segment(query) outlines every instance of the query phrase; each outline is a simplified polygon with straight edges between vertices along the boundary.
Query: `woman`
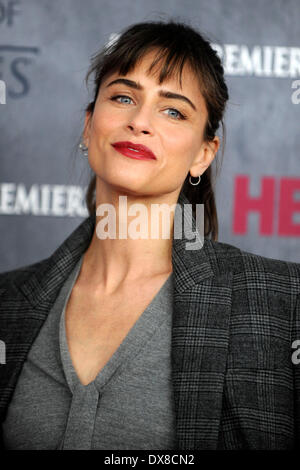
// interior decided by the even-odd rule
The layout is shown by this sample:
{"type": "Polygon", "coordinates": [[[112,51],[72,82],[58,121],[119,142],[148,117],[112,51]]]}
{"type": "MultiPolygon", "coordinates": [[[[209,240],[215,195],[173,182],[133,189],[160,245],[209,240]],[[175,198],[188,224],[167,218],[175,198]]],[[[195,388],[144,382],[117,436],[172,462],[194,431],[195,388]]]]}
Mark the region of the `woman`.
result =
{"type": "Polygon", "coordinates": [[[220,59],[207,40],[187,25],[170,21],[141,23],[131,26],[107,47],[94,57],[88,75],[94,74],[94,98],[87,108],[80,146],[94,174],[89,186],[86,200],[90,215],[49,258],[0,276],[0,333],[6,347],[6,363],[0,369],[0,410],[4,448],[20,449],[293,449],[299,442],[300,369],[291,358],[293,341],[300,337],[300,265],[258,256],[217,241],[218,229],[211,166],[221,144],[216,132],[223,120],[228,94],[220,59]],[[127,224],[132,218],[136,202],[144,208],[144,222],[151,224],[151,213],[156,204],[184,206],[193,202],[193,217],[186,220],[195,228],[196,204],[204,204],[204,240],[193,248],[187,249],[188,232],[178,239],[173,236],[175,217],[171,212],[168,236],[150,237],[149,227],[144,238],[128,237],[127,224]],[[101,224],[107,203],[114,209],[118,226],[110,222],[107,239],[101,224]],[[126,216],[121,210],[121,197],[125,197],[127,205],[126,216]]]}

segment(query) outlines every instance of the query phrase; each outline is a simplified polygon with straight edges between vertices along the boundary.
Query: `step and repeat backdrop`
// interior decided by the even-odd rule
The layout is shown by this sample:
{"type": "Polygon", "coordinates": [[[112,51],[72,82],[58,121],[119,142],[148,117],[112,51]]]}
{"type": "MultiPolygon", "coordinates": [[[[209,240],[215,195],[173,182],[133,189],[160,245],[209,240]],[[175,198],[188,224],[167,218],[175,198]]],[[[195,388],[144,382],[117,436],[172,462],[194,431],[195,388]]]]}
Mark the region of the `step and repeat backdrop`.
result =
{"type": "Polygon", "coordinates": [[[300,262],[300,0],[226,0],[138,0],[84,0],[0,0],[0,272],[36,262],[50,255],[88,215],[84,200],[86,188],[91,174],[87,161],[77,147],[84,123],[84,109],[93,93],[84,83],[91,56],[125,27],[137,22],[170,18],[185,21],[206,35],[222,59],[230,96],[225,118],[226,142],[224,158],[218,157],[221,167],[216,183],[216,192],[219,223],[219,241],[232,244],[244,250],[272,258],[300,262]]]}

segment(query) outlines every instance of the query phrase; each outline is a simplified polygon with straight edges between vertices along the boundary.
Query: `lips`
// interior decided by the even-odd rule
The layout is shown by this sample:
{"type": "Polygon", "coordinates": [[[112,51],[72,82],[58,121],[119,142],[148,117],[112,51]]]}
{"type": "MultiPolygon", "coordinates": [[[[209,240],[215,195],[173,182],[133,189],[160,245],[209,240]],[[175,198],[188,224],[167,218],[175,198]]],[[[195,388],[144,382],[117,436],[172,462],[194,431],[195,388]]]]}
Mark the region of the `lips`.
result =
{"type": "Polygon", "coordinates": [[[141,144],[135,144],[129,141],[122,141],[120,142],[116,142],[112,144],[113,147],[120,152],[125,155],[132,158],[152,160],[156,160],[156,157],[152,151],[147,147],[141,144]]]}

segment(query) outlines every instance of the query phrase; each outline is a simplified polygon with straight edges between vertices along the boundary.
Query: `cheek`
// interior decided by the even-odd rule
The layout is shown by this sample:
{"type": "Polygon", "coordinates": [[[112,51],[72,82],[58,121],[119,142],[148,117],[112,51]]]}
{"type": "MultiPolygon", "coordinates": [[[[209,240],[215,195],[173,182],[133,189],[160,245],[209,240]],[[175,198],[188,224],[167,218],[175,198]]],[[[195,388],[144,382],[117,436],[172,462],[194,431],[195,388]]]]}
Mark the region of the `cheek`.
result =
{"type": "Polygon", "coordinates": [[[168,156],[168,166],[173,166],[176,161],[176,167],[180,167],[182,170],[190,167],[190,165],[199,147],[199,139],[195,136],[195,132],[193,132],[188,129],[174,129],[166,143],[165,150],[168,156]]]}
{"type": "Polygon", "coordinates": [[[92,132],[95,138],[97,139],[104,136],[108,134],[112,126],[112,120],[110,119],[105,118],[105,116],[103,113],[99,115],[94,120],[92,128],[92,132]]]}
{"type": "Polygon", "coordinates": [[[93,135],[97,138],[106,136],[110,134],[121,125],[120,116],[116,113],[112,113],[110,108],[103,105],[97,111],[94,115],[93,120],[92,127],[92,131],[93,135]]]}

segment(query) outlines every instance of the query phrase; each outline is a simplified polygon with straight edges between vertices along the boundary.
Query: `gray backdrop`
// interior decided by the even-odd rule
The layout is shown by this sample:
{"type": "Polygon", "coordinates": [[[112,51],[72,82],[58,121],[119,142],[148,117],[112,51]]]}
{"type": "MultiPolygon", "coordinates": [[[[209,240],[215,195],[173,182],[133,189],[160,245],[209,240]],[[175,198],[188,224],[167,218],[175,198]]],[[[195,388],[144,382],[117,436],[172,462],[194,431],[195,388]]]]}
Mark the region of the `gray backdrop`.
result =
{"type": "Polygon", "coordinates": [[[81,133],[85,107],[91,94],[85,87],[84,78],[91,56],[110,39],[111,35],[136,22],[170,17],[185,21],[207,35],[222,58],[230,93],[230,99],[225,119],[227,131],[225,154],[216,187],[217,203],[220,227],[219,241],[235,245],[244,250],[274,258],[300,262],[300,170],[299,166],[300,80],[300,0],[226,0],[142,0],[138,1],[88,0],[0,0],[0,231],[1,235],[0,258],[0,272],[35,262],[50,255],[87,215],[83,200],[90,173],[87,162],[76,148],[76,143],[81,133]]]}

